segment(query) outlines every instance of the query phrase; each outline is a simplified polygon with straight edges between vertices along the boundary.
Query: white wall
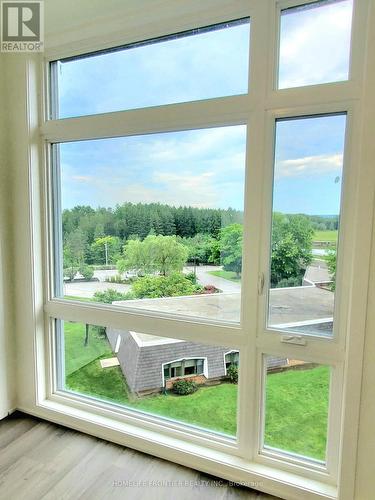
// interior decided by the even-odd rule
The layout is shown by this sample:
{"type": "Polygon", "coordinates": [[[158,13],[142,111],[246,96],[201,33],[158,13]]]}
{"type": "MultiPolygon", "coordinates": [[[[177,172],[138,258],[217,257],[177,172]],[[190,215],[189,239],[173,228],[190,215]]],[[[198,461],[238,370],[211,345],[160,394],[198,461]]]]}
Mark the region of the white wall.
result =
{"type": "MultiPolygon", "coordinates": [[[[374,210],[373,227],[368,229],[373,231],[371,266],[369,280],[369,286],[368,309],[364,350],[364,358],[361,399],[358,456],[356,484],[356,500],[369,500],[375,497],[375,365],[375,208],[374,210]]],[[[371,123],[370,127],[365,127],[363,131],[363,145],[362,158],[371,168],[375,169],[375,67],[375,31],[373,28],[368,44],[368,59],[367,75],[364,92],[364,114],[365,122],[371,123]]],[[[371,27],[375,27],[375,2],[372,2],[370,15],[368,21],[371,27]]]]}
{"type": "Polygon", "coordinates": [[[15,388],[14,377],[15,363],[14,349],[15,331],[12,306],[13,276],[11,256],[12,252],[11,229],[11,165],[9,159],[7,147],[7,101],[5,93],[5,57],[0,54],[0,173],[0,418],[6,416],[15,406],[15,388]]]}

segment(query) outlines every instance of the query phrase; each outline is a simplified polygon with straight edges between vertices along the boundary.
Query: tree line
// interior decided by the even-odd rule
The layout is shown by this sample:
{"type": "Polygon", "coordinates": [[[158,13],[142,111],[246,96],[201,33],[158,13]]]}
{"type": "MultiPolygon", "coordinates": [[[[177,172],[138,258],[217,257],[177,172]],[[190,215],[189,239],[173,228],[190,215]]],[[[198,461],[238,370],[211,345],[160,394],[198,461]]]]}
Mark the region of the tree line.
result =
{"type": "MultiPolygon", "coordinates": [[[[144,275],[157,272],[165,276],[171,272],[180,271],[186,262],[222,265],[225,270],[232,271],[240,276],[242,268],[243,213],[233,209],[211,209],[191,207],[173,207],[156,203],[144,204],[126,203],[113,209],[102,208],[94,209],[88,206],[79,206],[63,212],[64,266],[65,274],[73,278],[78,268],[85,277],[90,278],[93,273],[91,266],[107,264],[116,265],[120,273],[130,269],[137,269],[144,275]]],[[[324,217],[292,214],[273,213],[271,251],[271,286],[293,286],[301,284],[304,271],[312,259],[312,240],[316,224],[323,224],[324,217]]],[[[327,217],[327,221],[332,221],[332,217],[327,217]]]]}
{"type": "Polygon", "coordinates": [[[223,209],[199,208],[190,206],[176,207],[158,203],[125,203],[114,208],[100,208],[94,209],[89,206],[77,206],[72,209],[64,209],[62,216],[63,235],[67,235],[79,228],[83,231],[90,245],[96,238],[110,235],[117,237],[121,240],[127,240],[136,235],[142,240],[151,233],[165,235],[174,235],[182,237],[192,237],[199,233],[209,234],[216,237],[221,228],[234,223],[243,223],[243,212],[231,208],[223,209]]]}

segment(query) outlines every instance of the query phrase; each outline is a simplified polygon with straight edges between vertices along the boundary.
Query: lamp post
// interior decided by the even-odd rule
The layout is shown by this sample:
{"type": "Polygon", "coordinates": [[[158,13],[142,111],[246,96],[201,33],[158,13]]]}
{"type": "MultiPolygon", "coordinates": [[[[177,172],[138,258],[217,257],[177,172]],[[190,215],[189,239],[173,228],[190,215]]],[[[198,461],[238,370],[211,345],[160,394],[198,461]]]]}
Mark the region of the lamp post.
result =
{"type": "Polygon", "coordinates": [[[105,258],[106,266],[108,266],[108,243],[106,240],[104,245],[105,247],[105,258]]]}

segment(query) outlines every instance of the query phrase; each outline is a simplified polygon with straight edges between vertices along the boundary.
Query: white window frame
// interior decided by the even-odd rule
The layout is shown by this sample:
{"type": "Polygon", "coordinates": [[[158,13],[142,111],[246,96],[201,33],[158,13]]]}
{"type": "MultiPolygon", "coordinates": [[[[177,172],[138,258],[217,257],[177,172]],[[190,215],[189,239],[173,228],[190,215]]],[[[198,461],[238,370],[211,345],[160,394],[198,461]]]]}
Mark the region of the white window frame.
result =
{"type": "Polygon", "coordinates": [[[162,387],[166,386],[165,385],[164,367],[173,363],[180,362],[187,360],[203,360],[203,371],[204,372],[195,374],[189,375],[183,375],[175,377],[171,377],[166,380],[175,380],[181,378],[186,378],[198,376],[203,374],[208,380],[208,362],[207,357],[200,357],[194,356],[196,357],[185,357],[166,362],[167,363],[162,363],[162,387]]]}
{"type": "Polygon", "coordinates": [[[223,353],[224,368],[225,376],[227,375],[226,361],[226,357],[228,354],[235,353],[239,353],[239,351],[237,350],[231,350],[223,353]]]}
{"type": "Polygon", "coordinates": [[[358,167],[360,136],[363,115],[361,106],[368,0],[355,1],[353,25],[351,77],[350,81],[291,89],[275,90],[277,23],[278,9],[307,2],[264,0],[209,1],[202,7],[194,0],[182,15],[170,1],[165,1],[167,16],[158,16],[158,23],[137,22],[126,30],[122,19],[122,34],[88,34],[78,50],[76,42],[82,34],[73,34],[71,43],[48,49],[42,65],[30,59],[26,68],[28,99],[29,132],[35,127],[39,78],[43,79],[41,140],[32,138],[29,143],[30,192],[30,222],[33,302],[36,310],[44,298],[45,321],[35,318],[35,386],[34,413],[59,422],[233,480],[259,482],[253,486],[264,491],[293,498],[323,498],[336,495],[340,485],[340,498],[349,498],[354,486],[354,454],[358,417],[359,395],[350,390],[354,382],[360,382],[367,287],[363,285],[368,269],[366,249],[370,246],[364,225],[372,219],[368,209],[372,177],[358,167]],[[53,298],[53,241],[50,214],[52,198],[48,144],[72,140],[191,129],[200,127],[248,123],[246,194],[244,237],[243,280],[249,286],[243,288],[241,325],[184,318],[171,318],[166,315],[70,302],[53,298]],[[348,124],[345,157],[345,176],[338,273],[339,307],[334,317],[341,334],[328,341],[308,335],[308,349],[290,345],[279,345],[280,333],[264,329],[264,294],[258,295],[268,266],[263,262],[269,251],[266,232],[260,230],[268,224],[270,177],[273,166],[271,159],[275,118],[335,112],[348,112],[348,124]],[[53,354],[55,346],[54,323],[51,317],[119,328],[126,322],[128,328],[153,334],[199,342],[204,337],[212,345],[231,345],[240,351],[241,363],[239,386],[238,444],[202,433],[193,433],[173,423],[159,435],[161,423],[151,415],[143,417],[74,395],[59,394],[56,390],[56,365],[53,354]],[[51,120],[47,94],[49,74],[47,70],[49,61],[96,50],[247,16],[251,16],[250,74],[251,90],[247,96],[238,96],[165,106],[164,120],[160,120],[159,109],[141,109],[73,119],[51,120]],[[265,353],[329,364],[333,367],[330,405],[341,409],[330,415],[330,428],[336,429],[328,450],[326,470],[317,470],[306,462],[287,461],[285,456],[268,456],[260,451],[263,360],[265,353]],[[44,282],[40,279],[43,265],[35,254],[41,248],[48,268],[44,282]],[[35,166],[41,165],[42,195],[38,191],[38,171],[35,166]],[[44,208],[40,219],[40,199],[44,208]],[[344,397],[345,407],[340,407],[344,397]]]}

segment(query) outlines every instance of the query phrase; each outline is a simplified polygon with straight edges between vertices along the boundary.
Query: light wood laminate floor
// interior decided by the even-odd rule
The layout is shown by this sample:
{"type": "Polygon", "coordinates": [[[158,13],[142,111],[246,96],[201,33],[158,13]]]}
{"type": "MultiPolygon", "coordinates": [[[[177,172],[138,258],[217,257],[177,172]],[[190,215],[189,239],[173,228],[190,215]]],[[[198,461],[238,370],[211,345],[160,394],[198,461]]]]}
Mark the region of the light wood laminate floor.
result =
{"type": "Polygon", "coordinates": [[[258,493],[250,489],[231,486],[227,482],[175,464],[120,446],[38,419],[19,413],[0,421],[0,500],[74,500],[78,499],[101,500],[109,499],[186,500],[222,500],[226,499],[261,500],[277,500],[276,497],[258,493]]]}

